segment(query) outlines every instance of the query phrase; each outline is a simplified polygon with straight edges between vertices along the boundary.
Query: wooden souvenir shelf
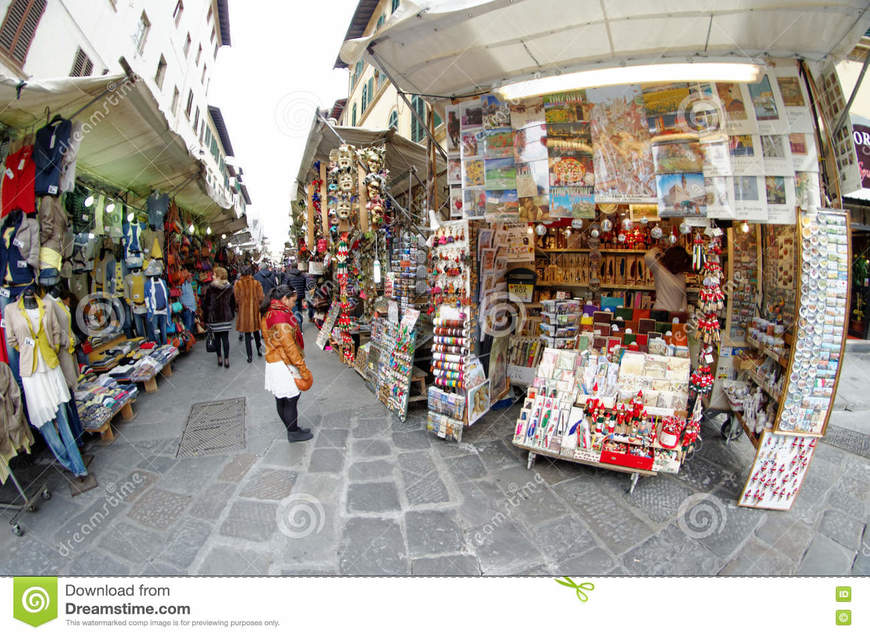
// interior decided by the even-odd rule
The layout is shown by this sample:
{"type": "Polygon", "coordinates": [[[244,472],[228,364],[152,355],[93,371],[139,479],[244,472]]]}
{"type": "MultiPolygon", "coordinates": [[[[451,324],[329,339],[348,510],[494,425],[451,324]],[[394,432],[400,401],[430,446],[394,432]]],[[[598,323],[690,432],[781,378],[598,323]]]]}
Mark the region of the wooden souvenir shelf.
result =
{"type": "Polygon", "coordinates": [[[767,383],[753,371],[749,370],[745,370],[746,375],[766,393],[777,402],[780,402],[782,398],[782,394],[767,383]]]}
{"type": "MultiPolygon", "coordinates": [[[[655,291],[655,285],[606,285],[602,284],[597,287],[603,289],[613,289],[633,291],[655,291]]],[[[535,286],[544,287],[571,287],[592,289],[591,284],[565,282],[539,281],[535,286]]],[[[699,293],[700,289],[696,287],[687,287],[686,293],[699,293]]]]}
{"type": "MultiPolygon", "coordinates": [[[[553,249],[536,248],[536,251],[544,254],[557,253],[589,253],[592,251],[588,248],[568,249],[561,249],[557,248],[553,249]]],[[[645,254],[648,250],[622,249],[601,249],[597,252],[609,254],[645,254]]]]}
{"type": "Polygon", "coordinates": [[[789,358],[787,355],[781,354],[764,344],[747,336],[746,342],[749,347],[762,353],[776,362],[783,367],[787,367],[789,363],[789,358]]]}
{"type": "Polygon", "coordinates": [[[543,449],[518,444],[514,442],[516,447],[529,452],[528,468],[530,469],[534,462],[536,456],[541,455],[569,462],[626,473],[637,475],[650,476],[657,476],[658,472],[614,464],[598,462],[569,457],[543,449]]]}
{"type": "Polygon", "coordinates": [[[122,417],[125,421],[131,421],[135,416],[132,406],[135,402],[135,398],[128,398],[126,401],[116,406],[112,413],[107,416],[98,425],[82,425],[85,431],[93,433],[99,433],[104,444],[109,444],[113,442],[115,438],[111,426],[113,419],[120,413],[122,417]]]}
{"type": "Polygon", "coordinates": [[[760,439],[757,435],[750,430],[746,424],[742,414],[736,411],[733,411],[733,416],[736,417],[742,428],[747,437],[752,445],[757,449],[759,445],[760,439]]]}

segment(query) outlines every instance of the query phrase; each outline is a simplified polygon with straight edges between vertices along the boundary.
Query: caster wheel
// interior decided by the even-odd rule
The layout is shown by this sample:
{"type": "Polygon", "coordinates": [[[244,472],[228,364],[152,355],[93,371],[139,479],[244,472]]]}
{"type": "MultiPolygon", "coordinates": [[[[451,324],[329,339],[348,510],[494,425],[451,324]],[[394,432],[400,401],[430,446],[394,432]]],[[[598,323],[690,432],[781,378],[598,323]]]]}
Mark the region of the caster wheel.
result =
{"type": "Polygon", "coordinates": [[[48,490],[44,490],[41,494],[42,499],[45,500],[50,500],[52,497],[52,493],[48,490]]]}
{"type": "Polygon", "coordinates": [[[17,524],[16,524],[11,527],[12,532],[15,536],[20,537],[24,535],[24,530],[17,524]]]}
{"type": "Polygon", "coordinates": [[[737,439],[741,436],[742,432],[742,427],[737,427],[732,432],[732,426],[730,421],[726,420],[720,428],[720,432],[723,438],[728,441],[733,441],[737,439]]]}
{"type": "Polygon", "coordinates": [[[26,508],[27,512],[34,513],[38,511],[39,510],[39,506],[32,504],[26,508]]]}

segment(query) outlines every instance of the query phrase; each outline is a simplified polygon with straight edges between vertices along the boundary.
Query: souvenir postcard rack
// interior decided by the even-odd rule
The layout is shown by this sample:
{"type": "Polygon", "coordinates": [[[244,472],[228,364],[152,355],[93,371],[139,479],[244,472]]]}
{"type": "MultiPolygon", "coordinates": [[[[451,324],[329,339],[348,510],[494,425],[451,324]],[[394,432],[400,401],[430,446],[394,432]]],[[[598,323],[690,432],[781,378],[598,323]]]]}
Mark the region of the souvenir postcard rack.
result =
{"type": "Polygon", "coordinates": [[[369,344],[369,357],[372,358],[372,351],[378,349],[373,363],[377,365],[377,373],[374,379],[378,399],[391,411],[396,413],[404,422],[407,416],[408,404],[416,344],[416,331],[413,326],[404,322],[397,324],[383,318],[376,318],[372,323],[372,338],[369,344]]]}

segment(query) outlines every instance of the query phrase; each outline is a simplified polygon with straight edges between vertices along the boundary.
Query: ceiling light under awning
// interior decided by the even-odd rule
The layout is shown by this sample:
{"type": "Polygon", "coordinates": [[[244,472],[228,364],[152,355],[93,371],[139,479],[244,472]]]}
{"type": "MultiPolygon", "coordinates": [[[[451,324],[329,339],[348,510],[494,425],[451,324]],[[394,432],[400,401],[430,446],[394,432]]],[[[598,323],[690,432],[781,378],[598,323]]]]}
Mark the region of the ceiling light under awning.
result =
{"type": "Polygon", "coordinates": [[[596,69],[545,77],[508,84],[493,91],[504,101],[520,99],[527,97],[584,88],[642,83],[685,81],[713,81],[750,83],[756,81],[760,73],[760,66],[749,63],[704,62],[692,63],[656,64],[596,69]]]}

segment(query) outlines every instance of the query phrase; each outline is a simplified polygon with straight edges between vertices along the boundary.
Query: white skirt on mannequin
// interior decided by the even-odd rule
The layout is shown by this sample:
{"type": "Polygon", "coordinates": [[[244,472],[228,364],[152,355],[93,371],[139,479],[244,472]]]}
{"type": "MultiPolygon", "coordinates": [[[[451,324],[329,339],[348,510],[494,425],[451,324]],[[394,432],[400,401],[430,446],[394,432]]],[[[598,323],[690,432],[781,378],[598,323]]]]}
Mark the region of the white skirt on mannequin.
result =
{"type": "Polygon", "coordinates": [[[53,369],[49,368],[37,346],[35,352],[37,359],[37,369],[30,377],[21,376],[24,391],[28,414],[31,425],[41,427],[54,420],[60,405],[68,402],[71,398],[65,379],[60,366],[53,369]]]}

